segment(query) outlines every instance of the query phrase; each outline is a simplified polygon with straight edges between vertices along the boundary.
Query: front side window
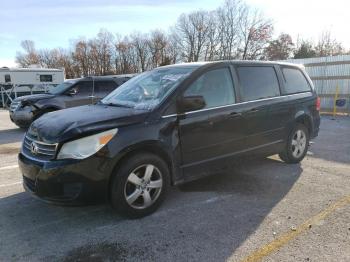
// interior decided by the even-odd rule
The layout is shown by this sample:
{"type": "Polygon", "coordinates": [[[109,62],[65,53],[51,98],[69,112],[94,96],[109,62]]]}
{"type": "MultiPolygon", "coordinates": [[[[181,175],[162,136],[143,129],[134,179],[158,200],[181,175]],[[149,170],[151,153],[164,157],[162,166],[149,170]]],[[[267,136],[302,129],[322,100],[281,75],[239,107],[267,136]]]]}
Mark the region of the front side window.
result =
{"type": "Polygon", "coordinates": [[[155,69],[141,74],[124,83],[103,99],[100,103],[111,105],[129,107],[137,109],[151,110],[158,105],[197,67],[193,66],[179,66],[175,67],[168,67],[155,69]]]}
{"type": "Polygon", "coordinates": [[[56,95],[61,94],[63,93],[76,83],[76,81],[72,80],[68,80],[56,86],[49,91],[50,94],[54,94],[56,95]]]}
{"type": "Polygon", "coordinates": [[[222,68],[220,69],[216,69],[205,73],[192,83],[189,88],[185,91],[184,96],[203,96],[206,104],[205,108],[211,108],[220,106],[229,105],[235,103],[235,97],[233,85],[231,76],[229,68],[222,68]]]}
{"type": "Polygon", "coordinates": [[[283,76],[284,76],[285,86],[284,84],[286,94],[291,94],[303,92],[312,91],[311,90],[310,86],[305,77],[299,69],[291,68],[289,68],[285,67],[287,68],[282,68],[283,76]]]}
{"type": "Polygon", "coordinates": [[[278,96],[280,95],[279,85],[276,73],[272,66],[242,66],[237,68],[238,75],[241,86],[241,93],[243,101],[249,101],[278,96]]]}
{"type": "Polygon", "coordinates": [[[76,94],[81,95],[91,95],[92,93],[92,81],[83,81],[78,83],[73,87],[70,89],[74,89],[76,94]]]}

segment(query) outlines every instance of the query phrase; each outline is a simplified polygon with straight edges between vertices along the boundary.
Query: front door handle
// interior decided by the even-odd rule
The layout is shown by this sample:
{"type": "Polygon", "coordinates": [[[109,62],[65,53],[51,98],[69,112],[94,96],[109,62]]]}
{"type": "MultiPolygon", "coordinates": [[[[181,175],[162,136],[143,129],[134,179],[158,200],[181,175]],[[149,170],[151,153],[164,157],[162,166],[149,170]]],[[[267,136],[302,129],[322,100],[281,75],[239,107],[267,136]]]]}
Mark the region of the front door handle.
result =
{"type": "Polygon", "coordinates": [[[241,116],[243,114],[239,112],[232,112],[228,115],[232,117],[238,116],[241,116]]]}
{"type": "Polygon", "coordinates": [[[232,112],[228,114],[227,117],[228,118],[233,118],[242,116],[242,113],[238,112],[232,112]]]}
{"type": "Polygon", "coordinates": [[[246,111],[247,114],[252,113],[260,112],[259,111],[259,109],[257,108],[253,108],[251,109],[246,111]]]}

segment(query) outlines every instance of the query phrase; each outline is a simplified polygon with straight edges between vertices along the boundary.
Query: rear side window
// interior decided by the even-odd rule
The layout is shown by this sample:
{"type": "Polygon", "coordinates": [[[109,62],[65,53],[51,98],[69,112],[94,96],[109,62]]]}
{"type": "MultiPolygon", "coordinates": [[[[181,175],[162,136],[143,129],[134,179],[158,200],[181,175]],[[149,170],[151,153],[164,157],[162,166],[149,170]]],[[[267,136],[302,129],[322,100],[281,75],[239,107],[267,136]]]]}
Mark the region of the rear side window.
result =
{"type": "Polygon", "coordinates": [[[261,67],[263,66],[243,66],[237,68],[239,78],[241,86],[241,93],[243,101],[248,101],[266,98],[278,96],[280,95],[279,85],[276,73],[273,67],[267,66],[261,67]]]}
{"type": "Polygon", "coordinates": [[[94,91],[96,92],[109,93],[113,91],[117,86],[117,84],[113,81],[96,81],[94,84],[94,91]]]}
{"type": "Polygon", "coordinates": [[[189,88],[185,91],[184,96],[203,96],[206,103],[206,107],[204,108],[209,108],[227,105],[234,104],[235,100],[234,90],[232,81],[231,74],[228,68],[222,68],[209,71],[205,73],[192,83],[189,88]]]}
{"type": "Polygon", "coordinates": [[[285,90],[286,94],[292,94],[297,93],[311,91],[310,86],[302,72],[298,69],[290,68],[282,68],[285,84],[285,90]]]}

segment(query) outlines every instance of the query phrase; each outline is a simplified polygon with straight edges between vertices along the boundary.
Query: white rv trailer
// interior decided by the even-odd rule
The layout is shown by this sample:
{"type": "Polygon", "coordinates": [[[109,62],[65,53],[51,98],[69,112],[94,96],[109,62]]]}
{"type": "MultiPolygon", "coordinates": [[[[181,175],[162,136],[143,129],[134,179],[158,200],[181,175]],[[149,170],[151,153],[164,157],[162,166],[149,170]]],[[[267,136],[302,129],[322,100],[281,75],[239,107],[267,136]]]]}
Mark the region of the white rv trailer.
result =
{"type": "Polygon", "coordinates": [[[31,94],[34,92],[47,92],[52,87],[56,86],[60,84],[64,81],[64,70],[62,69],[29,68],[9,68],[5,67],[0,69],[0,81],[1,103],[4,107],[7,102],[11,102],[14,96],[16,98],[20,94],[31,94]]]}

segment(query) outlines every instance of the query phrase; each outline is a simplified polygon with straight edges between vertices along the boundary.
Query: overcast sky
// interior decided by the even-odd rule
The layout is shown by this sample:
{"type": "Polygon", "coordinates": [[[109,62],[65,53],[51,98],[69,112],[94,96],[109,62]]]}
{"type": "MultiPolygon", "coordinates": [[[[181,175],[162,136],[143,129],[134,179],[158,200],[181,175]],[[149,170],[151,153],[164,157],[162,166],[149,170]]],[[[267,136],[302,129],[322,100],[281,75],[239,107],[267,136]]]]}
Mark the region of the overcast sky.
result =
{"type": "MultiPolygon", "coordinates": [[[[101,27],[114,33],[125,34],[135,31],[147,32],[153,29],[166,29],[174,24],[181,13],[188,12],[199,9],[212,10],[219,6],[223,1],[210,0],[88,0],[5,0],[1,2],[0,17],[0,66],[14,66],[16,51],[21,50],[20,44],[21,40],[28,39],[35,41],[37,49],[43,48],[66,47],[70,46],[70,41],[81,36],[91,37],[96,35],[101,27]]],[[[350,48],[349,10],[350,2],[343,0],[324,1],[320,0],[245,0],[249,4],[263,11],[265,15],[274,21],[276,35],[282,32],[290,33],[295,41],[298,36],[315,40],[323,29],[330,30],[335,37],[344,44],[345,48],[350,48]]]]}

